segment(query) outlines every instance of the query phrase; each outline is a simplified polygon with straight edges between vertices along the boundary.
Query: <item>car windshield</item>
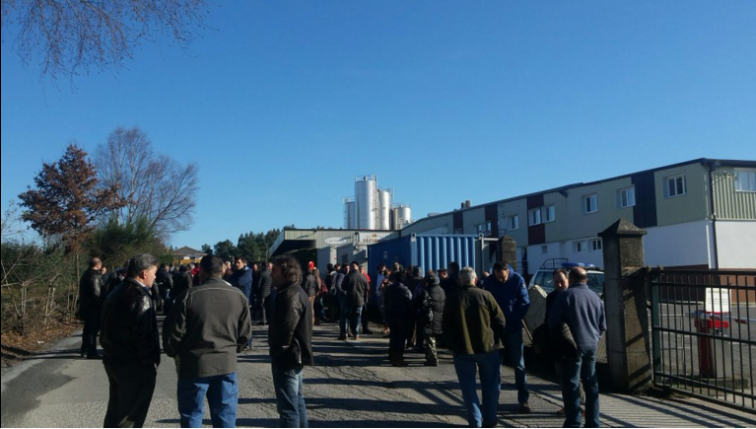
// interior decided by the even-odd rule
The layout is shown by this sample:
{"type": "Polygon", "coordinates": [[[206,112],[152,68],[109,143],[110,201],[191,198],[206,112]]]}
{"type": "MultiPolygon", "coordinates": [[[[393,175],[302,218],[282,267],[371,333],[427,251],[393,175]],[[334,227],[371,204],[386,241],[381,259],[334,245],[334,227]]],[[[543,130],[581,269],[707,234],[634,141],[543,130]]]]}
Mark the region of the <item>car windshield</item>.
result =
{"type": "Polygon", "coordinates": [[[604,273],[588,273],[588,287],[592,290],[598,294],[602,294],[604,291],[604,273]]]}

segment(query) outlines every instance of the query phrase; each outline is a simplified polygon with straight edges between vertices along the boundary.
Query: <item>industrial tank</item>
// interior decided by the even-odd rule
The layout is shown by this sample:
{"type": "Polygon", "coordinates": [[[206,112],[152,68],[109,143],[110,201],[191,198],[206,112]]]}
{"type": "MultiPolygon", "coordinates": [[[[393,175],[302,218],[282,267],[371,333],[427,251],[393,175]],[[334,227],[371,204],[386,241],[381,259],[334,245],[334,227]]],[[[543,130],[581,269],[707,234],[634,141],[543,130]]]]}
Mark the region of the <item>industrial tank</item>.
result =
{"type": "Polygon", "coordinates": [[[376,229],[376,217],[377,181],[375,176],[365,176],[356,180],[355,185],[355,197],[357,208],[357,229],[373,230],[376,229]]]}
{"type": "Polygon", "coordinates": [[[399,204],[392,209],[392,225],[393,229],[398,230],[411,223],[411,209],[408,205],[399,204]]]}
{"type": "Polygon", "coordinates": [[[379,230],[390,230],[391,228],[391,192],[388,190],[378,190],[378,209],[377,224],[379,230]]]}

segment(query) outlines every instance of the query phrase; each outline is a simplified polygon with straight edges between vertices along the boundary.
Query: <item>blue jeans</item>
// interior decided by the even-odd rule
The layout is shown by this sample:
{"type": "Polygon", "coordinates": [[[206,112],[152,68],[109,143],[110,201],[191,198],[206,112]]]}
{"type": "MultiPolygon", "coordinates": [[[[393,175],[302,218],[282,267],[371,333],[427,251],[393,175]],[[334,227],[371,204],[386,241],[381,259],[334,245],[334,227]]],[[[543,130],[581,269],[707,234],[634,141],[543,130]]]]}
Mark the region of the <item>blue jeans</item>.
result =
{"type": "Polygon", "coordinates": [[[236,427],[236,422],[238,399],[238,387],[236,373],[225,375],[193,379],[179,378],[177,388],[177,396],[181,427],[201,428],[204,411],[204,400],[207,396],[213,427],[220,428],[231,428],[236,427]]]}
{"type": "Polygon", "coordinates": [[[361,332],[361,318],[363,307],[361,306],[357,307],[350,304],[351,305],[347,305],[347,312],[349,319],[349,325],[351,332],[354,337],[358,336],[361,332]]]}
{"type": "Polygon", "coordinates": [[[347,322],[349,315],[348,310],[349,308],[347,304],[347,299],[346,295],[337,295],[337,297],[340,309],[339,319],[340,335],[341,337],[345,337],[347,333],[347,322]]]}
{"type": "Polygon", "coordinates": [[[515,380],[518,393],[518,402],[520,405],[528,403],[529,399],[529,392],[527,386],[527,378],[525,370],[524,351],[524,345],[522,335],[522,329],[515,331],[507,331],[505,337],[506,350],[509,356],[510,363],[515,368],[515,380]]]}
{"type": "Polygon", "coordinates": [[[308,417],[303,392],[303,369],[281,370],[272,365],[272,375],[277,404],[277,409],[280,416],[279,421],[279,426],[283,428],[309,428],[308,417]]]}
{"type": "Polygon", "coordinates": [[[497,423],[497,411],[500,393],[500,379],[501,363],[499,351],[494,351],[489,353],[475,354],[471,355],[459,354],[454,354],[454,364],[467,412],[468,423],[472,427],[494,427],[497,423]],[[476,374],[478,370],[480,375],[482,395],[482,407],[476,391],[476,374]]]}
{"type": "Polygon", "coordinates": [[[577,360],[568,359],[562,360],[562,390],[566,417],[564,427],[581,427],[580,396],[580,380],[582,379],[585,392],[586,420],[585,427],[590,428],[600,428],[599,407],[599,391],[597,374],[595,369],[596,357],[596,349],[586,351],[579,351],[577,360]]]}

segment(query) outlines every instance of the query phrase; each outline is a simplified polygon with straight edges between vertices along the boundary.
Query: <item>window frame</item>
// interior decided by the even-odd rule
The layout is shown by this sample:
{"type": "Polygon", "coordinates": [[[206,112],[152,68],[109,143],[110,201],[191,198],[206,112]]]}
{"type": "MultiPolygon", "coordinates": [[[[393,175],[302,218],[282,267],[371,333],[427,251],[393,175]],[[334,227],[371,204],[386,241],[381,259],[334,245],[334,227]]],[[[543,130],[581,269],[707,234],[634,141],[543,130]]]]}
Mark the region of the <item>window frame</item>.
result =
{"type": "Polygon", "coordinates": [[[734,186],[736,192],[750,192],[752,193],[756,192],[756,169],[738,168],[734,170],[734,186]],[[742,175],[747,176],[746,181],[747,189],[743,188],[741,179],[742,175]]]}
{"type": "Polygon", "coordinates": [[[687,195],[687,180],[685,174],[680,174],[676,175],[669,176],[664,179],[664,194],[665,198],[674,198],[682,196],[687,195]],[[682,191],[678,191],[678,185],[677,180],[682,178],[682,191]],[[670,185],[674,180],[674,194],[671,192],[670,185]]]}
{"type": "Polygon", "coordinates": [[[583,204],[583,214],[591,214],[599,212],[598,205],[598,193],[593,193],[589,194],[583,196],[582,200],[583,204]],[[586,203],[591,200],[593,200],[593,210],[589,211],[586,203]]]}
{"type": "Polygon", "coordinates": [[[542,207],[542,223],[550,223],[555,221],[556,220],[555,215],[555,207],[552,203],[552,205],[542,207]]]}
{"type": "Polygon", "coordinates": [[[542,224],[543,224],[542,214],[541,211],[541,207],[538,208],[529,210],[528,213],[528,225],[531,226],[536,226],[542,224]],[[532,215],[536,215],[538,219],[536,220],[535,221],[532,215]]]}
{"type": "Polygon", "coordinates": [[[621,209],[634,207],[636,205],[635,190],[635,185],[627,187],[618,189],[616,194],[617,200],[617,208],[621,209]],[[623,196],[627,200],[627,204],[623,204],[623,196]]]}

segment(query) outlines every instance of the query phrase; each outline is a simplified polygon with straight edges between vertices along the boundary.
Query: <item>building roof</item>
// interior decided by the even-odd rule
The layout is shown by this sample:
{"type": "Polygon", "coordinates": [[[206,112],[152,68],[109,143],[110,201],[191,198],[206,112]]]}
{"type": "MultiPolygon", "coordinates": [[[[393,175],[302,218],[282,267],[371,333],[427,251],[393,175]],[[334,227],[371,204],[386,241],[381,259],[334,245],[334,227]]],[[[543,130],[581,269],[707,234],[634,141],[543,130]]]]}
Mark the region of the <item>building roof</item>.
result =
{"type": "Polygon", "coordinates": [[[204,252],[188,247],[185,246],[178,249],[173,250],[172,253],[173,256],[181,256],[181,257],[185,256],[189,256],[204,255],[204,252]]]}
{"type": "Polygon", "coordinates": [[[692,160],[641,171],[621,175],[590,182],[580,182],[540,191],[494,201],[474,206],[457,209],[448,212],[437,214],[416,220],[413,224],[438,217],[447,216],[456,212],[462,212],[477,209],[484,207],[518,200],[547,193],[558,192],[578,187],[589,186],[611,181],[626,177],[640,174],[649,173],[685,165],[696,164],[707,164],[715,167],[726,166],[735,167],[756,168],[756,160],[728,160],[720,159],[701,158],[692,160]]]}

